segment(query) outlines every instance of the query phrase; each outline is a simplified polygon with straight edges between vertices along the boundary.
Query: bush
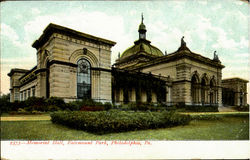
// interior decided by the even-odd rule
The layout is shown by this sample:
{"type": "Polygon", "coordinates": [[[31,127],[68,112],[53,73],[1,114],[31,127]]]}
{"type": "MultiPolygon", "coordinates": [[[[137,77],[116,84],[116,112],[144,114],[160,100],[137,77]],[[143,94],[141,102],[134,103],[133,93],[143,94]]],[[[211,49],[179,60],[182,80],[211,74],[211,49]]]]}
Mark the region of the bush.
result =
{"type": "Polygon", "coordinates": [[[149,112],[151,111],[143,112],[126,111],[112,110],[107,111],[87,112],[72,111],[74,112],[55,112],[51,114],[51,118],[52,122],[68,126],[77,129],[79,129],[98,134],[102,134],[112,132],[120,132],[137,130],[144,129],[150,129],[168,127],[180,125],[185,125],[189,123],[191,119],[189,115],[183,115],[172,112],[162,111],[164,112],[149,112]]]}
{"type": "Polygon", "coordinates": [[[57,106],[58,110],[60,108],[64,110],[65,108],[66,110],[66,104],[62,98],[56,97],[50,97],[50,98],[46,100],[46,104],[49,106],[57,106]]]}
{"type": "Polygon", "coordinates": [[[58,106],[54,105],[50,105],[48,106],[47,107],[47,111],[54,112],[55,111],[59,111],[60,109],[58,106]]]}
{"type": "Polygon", "coordinates": [[[249,117],[249,113],[247,112],[240,112],[236,113],[238,112],[234,113],[236,112],[232,112],[230,113],[212,113],[211,115],[211,113],[191,114],[191,119],[194,120],[221,120],[225,117],[249,117]]]}
{"type": "Polygon", "coordinates": [[[105,110],[109,110],[112,109],[112,104],[108,102],[107,102],[103,104],[105,110]]]}
{"type": "Polygon", "coordinates": [[[23,114],[28,113],[25,109],[21,108],[19,108],[17,112],[19,114],[23,114]]]}
{"type": "Polygon", "coordinates": [[[104,106],[84,106],[79,110],[84,111],[103,111],[104,110],[104,106]]]}
{"type": "Polygon", "coordinates": [[[81,103],[83,102],[79,101],[71,101],[73,102],[66,103],[66,110],[75,111],[79,111],[82,105],[81,103]]]}
{"type": "Polygon", "coordinates": [[[80,111],[78,110],[85,111],[99,111],[108,110],[112,108],[112,104],[108,102],[104,103],[104,104],[100,102],[97,102],[91,99],[83,99],[85,100],[70,102],[66,104],[66,108],[70,109],[72,111],[80,111]]]}
{"type": "Polygon", "coordinates": [[[220,111],[218,109],[218,105],[190,105],[180,104],[176,107],[179,109],[185,109],[185,111],[198,112],[216,112],[220,111]]]}
{"type": "Polygon", "coordinates": [[[30,107],[35,106],[40,109],[41,108],[46,105],[45,99],[42,97],[43,98],[37,97],[29,97],[26,101],[22,101],[20,102],[24,102],[26,107],[30,107]]]}
{"type": "Polygon", "coordinates": [[[249,104],[248,104],[244,106],[236,106],[232,108],[238,111],[249,111],[249,104]]]}
{"type": "Polygon", "coordinates": [[[198,115],[191,115],[191,119],[194,120],[221,120],[222,118],[222,116],[221,115],[207,114],[201,114],[203,115],[200,114],[198,115]]]}
{"type": "Polygon", "coordinates": [[[124,110],[142,111],[163,111],[167,109],[168,109],[166,105],[160,104],[155,104],[157,105],[150,103],[130,103],[127,105],[122,105],[121,109],[124,110]]]}
{"type": "Polygon", "coordinates": [[[4,95],[0,96],[0,111],[1,115],[3,112],[7,112],[11,110],[11,103],[9,102],[10,98],[10,94],[6,94],[8,95],[4,95]]]}
{"type": "Polygon", "coordinates": [[[18,111],[19,108],[25,108],[27,106],[25,102],[21,101],[22,102],[18,101],[13,101],[15,102],[10,103],[10,107],[9,105],[10,109],[9,111],[18,111]]]}

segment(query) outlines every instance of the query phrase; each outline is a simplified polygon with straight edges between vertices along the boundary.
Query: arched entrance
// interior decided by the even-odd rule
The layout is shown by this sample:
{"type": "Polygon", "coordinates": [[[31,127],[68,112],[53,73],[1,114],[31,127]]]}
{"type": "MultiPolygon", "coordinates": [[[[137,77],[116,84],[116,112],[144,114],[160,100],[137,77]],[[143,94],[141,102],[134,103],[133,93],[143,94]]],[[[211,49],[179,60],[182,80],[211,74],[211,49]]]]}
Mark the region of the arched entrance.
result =
{"type": "Polygon", "coordinates": [[[199,79],[197,75],[196,74],[192,76],[191,81],[191,89],[192,103],[199,103],[199,92],[200,88],[199,79]]]}
{"type": "Polygon", "coordinates": [[[214,79],[211,79],[210,81],[210,85],[209,94],[210,104],[216,104],[217,102],[217,94],[216,83],[214,79]]]}
{"type": "Polygon", "coordinates": [[[205,76],[204,76],[201,81],[201,100],[202,104],[203,104],[207,103],[207,98],[208,100],[207,95],[207,88],[208,90],[207,84],[207,80],[205,76]]]}

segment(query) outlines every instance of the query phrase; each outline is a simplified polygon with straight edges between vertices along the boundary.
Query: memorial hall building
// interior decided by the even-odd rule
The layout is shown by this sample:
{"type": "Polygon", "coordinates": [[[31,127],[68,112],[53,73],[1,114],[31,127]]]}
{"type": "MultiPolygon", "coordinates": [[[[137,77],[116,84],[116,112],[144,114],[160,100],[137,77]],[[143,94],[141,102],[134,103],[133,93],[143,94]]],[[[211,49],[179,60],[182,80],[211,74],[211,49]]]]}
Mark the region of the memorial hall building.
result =
{"type": "Polygon", "coordinates": [[[133,42],[135,43],[121,54],[113,65],[111,65],[111,50],[116,42],[80,32],[61,26],[54,24],[49,24],[45,29],[42,35],[31,45],[36,49],[37,61],[37,65],[29,70],[13,68],[8,75],[10,78],[10,98],[12,102],[16,100],[22,101],[32,96],[48,98],[51,97],[62,97],[66,102],[85,98],[103,102],[112,102],[118,104],[134,102],[140,102],[163,103],[170,105],[180,103],[188,105],[221,105],[225,104],[230,105],[247,105],[247,85],[248,81],[240,78],[234,78],[222,80],[222,70],[225,66],[221,63],[215,51],[213,60],[189,50],[183,36],[180,41],[180,47],[173,53],[164,53],[152,44],[146,37],[147,30],[142,18],[138,31],[139,35],[139,39],[133,42]]]}

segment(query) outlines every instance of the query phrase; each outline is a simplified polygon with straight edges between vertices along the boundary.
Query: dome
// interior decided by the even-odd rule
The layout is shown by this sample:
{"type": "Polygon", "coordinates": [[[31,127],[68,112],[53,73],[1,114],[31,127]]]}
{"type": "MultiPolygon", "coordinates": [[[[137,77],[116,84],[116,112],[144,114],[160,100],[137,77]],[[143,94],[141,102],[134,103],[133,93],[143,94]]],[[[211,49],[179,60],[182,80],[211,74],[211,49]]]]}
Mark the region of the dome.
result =
{"type": "Polygon", "coordinates": [[[153,46],[150,44],[151,42],[147,40],[146,39],[146,31],[147,33],[146,27],[143,22],[143,15],[142,13],[142,18],[141,22],[139,26],[138,33],[139,31],[139,40],[135,41],[133,46],[129,48],[123,52],[120,58],[123,58],[138,54],[143,54],[149,56],[155,57],[156,56],[162,56],[164,55],[157,47],[153,46]]]}
{"type": "Polygon", "coordinates": [[[129,56],[140,53],[143,53],[147,55],[154,56],[163,56],[164,54],[156,47],[152,45],[150,45],[150,41],[144,40],[139,40],[135,42],[135,44],[127,49],[122,53],[121,58],[129,57],[129,56]]]}
{"type": "Polygon", "coordinates": [[[138,31],[142,30],[146,30],[146,27],[142,22],[139,26],[139,27],[138,31]]]}

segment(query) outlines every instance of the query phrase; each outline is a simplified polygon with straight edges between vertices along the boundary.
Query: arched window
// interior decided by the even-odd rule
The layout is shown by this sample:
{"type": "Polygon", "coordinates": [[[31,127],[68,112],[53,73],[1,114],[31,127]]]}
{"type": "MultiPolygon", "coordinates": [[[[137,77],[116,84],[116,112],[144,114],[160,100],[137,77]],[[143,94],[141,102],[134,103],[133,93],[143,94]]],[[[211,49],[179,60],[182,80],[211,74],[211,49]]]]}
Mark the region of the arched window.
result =
{"type": "Polygon", "coordinates": [[[78,67],[77,68],[77,98],[90,99],[91,97],[91,69],[90,71],[91,66],[89,62],[85,59],[80,59],[77,63],[78,67]]]}
{"type": "Polygon", "coordinates": [[[197,75],[193,75],[191,81],[191,90],[192,102],[195,103],[199,103],[199,79],[197,75]]]}
{"type": "Polygon", "coordinates": [[[210,80],[210,94],[209,92],[210,98],[210,103],[212,104],[216,104],[217,102],[217,92],[216,83],[214,79],[214,78],[210,80]]]}
{"type": "Polygon", "coordinates": [[[201,100],[202,104],[206,103],[206,81],[204,77],[203,77],[201,81],[201,100]]]}

